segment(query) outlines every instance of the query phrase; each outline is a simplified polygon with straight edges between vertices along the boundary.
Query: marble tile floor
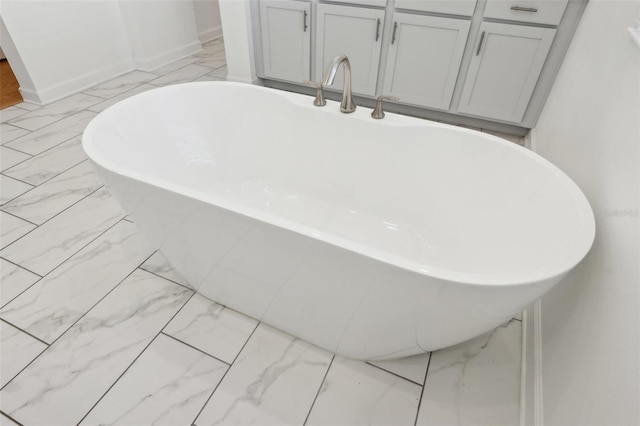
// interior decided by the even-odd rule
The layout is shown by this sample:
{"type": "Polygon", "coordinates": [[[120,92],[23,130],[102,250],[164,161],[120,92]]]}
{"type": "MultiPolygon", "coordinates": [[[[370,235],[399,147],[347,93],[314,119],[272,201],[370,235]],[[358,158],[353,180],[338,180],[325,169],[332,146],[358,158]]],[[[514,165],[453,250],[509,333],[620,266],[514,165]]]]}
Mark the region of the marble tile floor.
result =
{"type": "Polygon", "coordinates": [[[332,354],[191,292],[159,253],[151,251],[92,170],[80,146],[81,132],[96,114],[118,101],[158,86],[196,80],[223,80],[226,72],[222,40],[207,43],[202,52],[151,72],[135,71],[44,107],[23,103],[0,111],[0,194],[0,425],[199,425],[372,425],[517,425],[519,412],[521,322],[515,318],[492,332],[458,346],[415,357],[389,361],[360,362],[332,354]]]}

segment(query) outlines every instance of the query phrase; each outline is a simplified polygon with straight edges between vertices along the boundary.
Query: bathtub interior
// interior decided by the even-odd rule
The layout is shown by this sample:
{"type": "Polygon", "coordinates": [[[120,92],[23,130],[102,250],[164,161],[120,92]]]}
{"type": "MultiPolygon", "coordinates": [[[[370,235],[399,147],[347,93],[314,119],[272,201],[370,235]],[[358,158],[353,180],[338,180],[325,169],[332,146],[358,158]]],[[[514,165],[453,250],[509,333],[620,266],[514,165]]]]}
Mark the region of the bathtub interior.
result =
{"type": "Polygon", "coordinates": [[[89,125],[84,144],[94,161],[114,172],[211,203],[415,271],[465,282],[499,284],[527,283],[566,272],[584,256],[593,238],[593,216],[586,200],[573,182],[549,163],[525,149],[492,136],[450,126],[388,114],[384,120],[371,120],[368,109],[360,108],[353,114],[339,114],[335,101],[323,108],[312,107],[309,97],[233,83],[192,83],[145,92],[107,110],[89,125]]]}

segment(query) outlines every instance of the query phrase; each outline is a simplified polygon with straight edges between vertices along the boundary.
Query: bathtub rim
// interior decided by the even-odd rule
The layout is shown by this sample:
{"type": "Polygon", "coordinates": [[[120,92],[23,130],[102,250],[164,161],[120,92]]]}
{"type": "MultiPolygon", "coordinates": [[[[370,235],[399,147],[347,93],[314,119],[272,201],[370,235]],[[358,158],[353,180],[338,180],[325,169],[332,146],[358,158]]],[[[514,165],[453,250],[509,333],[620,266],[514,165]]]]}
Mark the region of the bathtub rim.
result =
{"type": "Polygon", "coordinates": [[[452,270],[424,264],[397,256],[318,229],[238,204],[220,197],[173,183],[160,177],[152,176],[129,169],[102,157],[94,146],[93,141],[98,127],[119,109],[142,98],[154,96],[163,91],[172,92],[186,86],[205,86],[220,85],[267,92],[271,95],[279,96],[299,106],[330,114],[342,115],[339,111],[339,102],[328,100],[326,108],[318,108],[312,105],[312,97],[296,93],[287,92],[265,87],[225,81],[191,82],[156,88],[134,95],[107,108],[92,119],[85,129],[82,136],[82,146],[89,159],[94,163],[110,172],[166,190],[177,194],[181,194],[235,213],[304,235],[399,268],[405,269],[422,275],[460,284],[478,286],[507,286],[530,285],[564,275],[580,263],[590,250],[595,239],[595,218],[591,207],[586,197],[574,181],[555,165],[532,151],[496,136],[470,129],[392,113],[387,113],[384,120],[373,120],[369,116],[372,109],[361,107],[354,113],[348,115],[350,119],[366,120],[378,125],[422,127],[437,127],[481,137],[502,145],[507,149],[519,150],[519,155],[527,155],[543,168],[561,180],[576,205],[580,207],[576,219],[582,220],[584,231],[579,234],[581,240],[577,245],[583,250],[574,250],[565,262],[555,268],[521,275],[492,273],[477,274],[452,270]]]}

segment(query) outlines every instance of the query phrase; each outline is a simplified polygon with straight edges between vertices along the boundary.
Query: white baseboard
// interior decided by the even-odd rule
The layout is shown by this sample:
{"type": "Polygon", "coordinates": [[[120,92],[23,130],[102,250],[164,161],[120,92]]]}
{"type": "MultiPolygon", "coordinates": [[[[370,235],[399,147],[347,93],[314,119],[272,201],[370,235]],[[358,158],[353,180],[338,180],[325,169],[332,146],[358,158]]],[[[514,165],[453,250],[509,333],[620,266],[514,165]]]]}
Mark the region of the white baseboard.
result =
{"type": "Polygon", "coordinates": [[[520,426],[543,426],[543,397],[542,374],[542,352],[541,329],[541,301],[537,300],[534,304],[527,308],[523,313],[521,389],[520,408],[520,426]]]}
{"type": "Polygon", "coordinates": [[[208,42],[215,39],[222,37],[223,34],[222,30],[222,26],[218,26],[204,31],[198,34],[199,38],[202,43],[208,42]]]}
{"type": "Polygon", "coordinates": [[[139,70],[148,72],[185,57],[196,53],[202,49],[201,42],[198,40],[189,44],[150,58],[135,58],[135,67],[139,70]]]}
{"type": "Polygon", "coordinates": [[[20,86],[19,91],[23,100],[24,101],[38,105],[42,105],[44,104],[36,91],[27,89],[21,87],[20,86]]]}
{"type": "Polygon", "coordinates": [[[74,94],[125,73],[135,69],[134,65],[132,61],[125,61],[120,63],[111,65],[66,81],[55,86],[39,90],[32,90],[20,88],[20,91],[24,100],[33,103],[42,105],[50,103],[74,94]]]}

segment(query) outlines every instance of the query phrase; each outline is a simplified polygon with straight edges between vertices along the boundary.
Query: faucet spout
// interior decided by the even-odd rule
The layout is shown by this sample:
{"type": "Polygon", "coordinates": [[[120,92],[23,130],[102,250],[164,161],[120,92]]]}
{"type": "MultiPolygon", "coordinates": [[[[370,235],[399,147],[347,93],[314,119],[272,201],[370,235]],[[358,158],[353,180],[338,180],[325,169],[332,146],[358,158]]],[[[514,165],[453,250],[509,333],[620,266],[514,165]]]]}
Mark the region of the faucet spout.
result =
{"type": "Polygon", "coordinates": [[[351,69],[349,60],[343,53],[334,58],[326,71],[322,81],[323,86],[332,85],[340,65],[343,65],[344,71],[343,96],[340,108],[341,112],[348,113],[355,111],[356,107],[352,94],[351,81],[351,69]]]}

